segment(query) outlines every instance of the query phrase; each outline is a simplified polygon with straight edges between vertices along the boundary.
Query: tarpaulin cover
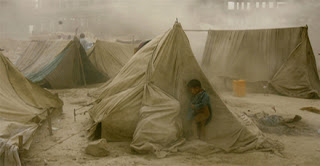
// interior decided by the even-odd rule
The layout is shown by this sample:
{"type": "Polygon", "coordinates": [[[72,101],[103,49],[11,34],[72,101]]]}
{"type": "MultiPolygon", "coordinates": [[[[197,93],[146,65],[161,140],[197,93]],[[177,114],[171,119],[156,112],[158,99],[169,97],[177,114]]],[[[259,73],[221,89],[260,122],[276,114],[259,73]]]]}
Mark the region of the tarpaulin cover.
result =
{"type": "Polygon", "coordinates": [[[98,70],[106,75],[112,79],[129,60],[133,55],[134,53],[134,46],[131,44],[124,44],[105,41],[97,40],[94,46],[88,53],[89,58],[92,63],[98,70]]]}
{"type": "Polygon", "coordinates": [[[270,82],[274,89],[282,95],[304,98],[315,98],[319,97],[320,89],[320,83],[317,71],[315,59],[309,40],[307,27],[300,27],[296,28],[271,29],[253,30],[213,30],[209,31],[202,63],[204,70],[208,77],[226,77],[232,79],[242,79],[251,82],[260,82],[258,81],[270,82]]]}
{"type": "Polygon", "coordinates": [[[93,65],[88,58],[85,51],[80,44],[78,39],[76,38],[72,41],[32,41],[22,57],[18,61],[16,64],[17,68],[29,79],[34,82],[49,88],[72,88],[88,84],[103,82],[107,80],[107,78],[104,74],[99,72],[93,65]]]}
{"type": "Polygon", "coordinates": [[[52,108],[55,110],[61,110],[62,108],[63,102],[56,96],[27,80],[18,70],[14,68],[12,63],[0,53],[0,75],[1,79],[0,84],[0,151],[0,165],[11,166],[21,165],[18,153],[18,136],[23,134],[23,148],[28,149],[32,140],[33,135],[38,126],[34,121],[46,118],[43,114],[48,108],[52,108]]]}
{"type": "Polygon", "coordinates": [[[110,141],[131,141],[131,148],[139,153],[154,152],[165,152],[184,142],[184,132],[188,123],[186,119],[190,98],[190,94],[187,88],[187,83],[192,79],[199,79],[209,95],[211,100],[213,113],[213,119],[207,126],[207,139],[216,147],[229,152],[231,151],[240,152],[252,149],[264,148],[263,143],[267,140],[258,128],[249,120],[230,111],[221,99],[208,80],[200,68],[193,54],[187,37],[179,23],[176,23],[173,28],[163,35],[156,37],[135,54],[121,70],[117,76],[110,82],[97,100],[95,104],[89,111],[91,117],[95,122],[91,131],[101,130],[101,137],[105,138],[110,141]]]}

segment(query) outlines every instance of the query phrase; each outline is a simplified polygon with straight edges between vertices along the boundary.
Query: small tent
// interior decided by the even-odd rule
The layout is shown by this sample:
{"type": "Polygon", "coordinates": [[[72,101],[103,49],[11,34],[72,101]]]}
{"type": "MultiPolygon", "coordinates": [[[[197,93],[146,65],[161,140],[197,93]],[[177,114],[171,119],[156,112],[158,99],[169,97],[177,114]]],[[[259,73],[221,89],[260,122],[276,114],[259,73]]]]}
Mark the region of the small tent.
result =
{"type": "Polygon", "coordinates": [[[181,23],[176,23],[173,28],[168,31],[163,35],[156,37],[135,54],[114,79],[110,82],[97,100],[94,105],[89,111],[91,117],[95,122],[91,129],[93,136],[105,138],[109,141],[131,141],[131,148],[137,152],[141,153],[150,152],[163,152],[184,142],[184,134],[187,129],[186,117],[189,104],[190,96],[186,84],[192,79],[196,79],[200,80],[204,88],[210,96],[213,107],[213,119],[207,126],[207,138],[213,145],[226,151],[240,152],[252,149],[263,147],[263,143],[266,139],[258,128],[244,116],[238,115],[229,110],[222,100],[217,92],[212,86],[204,75],[193,54],[187,37],[182,28],[181,23]]]}
{"type": "MultiPolygon", "coordinates": [[[[317,71],[315,57],[309,40],[307,27],[298,27],[294,28],[273,29],[251,30],[210,30],[208,36],[203,57],[202,65],[204,70],[208,77],[213,78],[242,79],[250,83],[261,83],[266,86],[269,82],[272,88],[278,93],[283,95],[302,98],[319,98],[320,94],[320,83],[317,71]]],[[[256,90],[260,89],[264,86],[259,86],[256,90]]]]}
{"type": "Polygon", "coordinates": [[[91,62],[99,71],[103,73],[110,78],[113,78],[120,70],[129,60],[133,55],[134,53],[134,46],[131,44],[124,44],[112,42],[97,40],[93,48],[90,49],[87,53],[91,62]]]}
{"type": "Polygon", "coordinates": [[[85,51],[82,47],[78,39],[76,37],[73,41],[63,40],[32,41],[21,58],[17,61],[16,66],[29,80],[42,86],[48,88],[60,89],[63,88],[72,88],[85,85],[103,82],[108,80],[107,76],[97,70],[88,58],[85,51]]]}
{"type": "Polygon", "coordinates": [[[18,136],[23,135],[23,149],[28,149],[32,141],[32,137],[38,127],[37,123],[46,118],[46,110],[51,108],[55,111],[61,111],[62,109],[63,102],[56,96],[27,80],[13,65],[9,60],[0,53],[0,75],[1,79],[0,84],[0,152],[0,165],[11,166],[19,166],[21,165],[18,153],[18,136]]]}

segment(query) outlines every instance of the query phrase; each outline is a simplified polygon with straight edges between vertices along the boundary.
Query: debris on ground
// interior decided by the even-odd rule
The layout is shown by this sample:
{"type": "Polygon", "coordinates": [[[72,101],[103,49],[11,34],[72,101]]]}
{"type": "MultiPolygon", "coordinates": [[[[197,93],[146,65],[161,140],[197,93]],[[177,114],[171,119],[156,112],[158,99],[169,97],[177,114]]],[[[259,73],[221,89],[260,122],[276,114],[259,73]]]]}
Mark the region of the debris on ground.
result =
{"type": "Polygon", "coordinates": [[[312,113],[320,114],[320,109],[313,107],[304,107],[299,110],[305,111],[314,112],[312,113]]]}
{"type": "Polygon", "coordinates": [[[288,135],[314,135],[314,131],[313,133],[312,130],[308,125],[303,122],[301,122],[302,118],[301,116],[297,115],[288,115],[284,116],[278,115],[270,115],[264,112],[260,112],[252,115],[248,115],[256,124],[259,128],[261,131],[269,133],[273,133],[281,135],[283,134],[288,135]]]}
{"type": "Polygon", "coordinates": [[[107,149],[107,143],[106,139],[101,139],[94,141],[88,144],[88,145],[85,150],[85,153],[96,157],[102,157],[107,156],[109,155],[109,151],[107,149]]]}
{"type": "Polygon", "coordinates": [[[292,118],[285,118],[279,115],[270,115],[266,113],[262,112],[264,113],[260,113],[253,115],[260,121],[258,122],[266,126],[270,126],[285,125],[288,123],[292,123],[300,121],[302,118],[301,116],[297,115],[296,115],[292,118]]]}
{"type": "Polygon", "coordinates": [[[56,131],[60,129],[56,127],[52,127],[52,130],[55,131],[56,131]]]}

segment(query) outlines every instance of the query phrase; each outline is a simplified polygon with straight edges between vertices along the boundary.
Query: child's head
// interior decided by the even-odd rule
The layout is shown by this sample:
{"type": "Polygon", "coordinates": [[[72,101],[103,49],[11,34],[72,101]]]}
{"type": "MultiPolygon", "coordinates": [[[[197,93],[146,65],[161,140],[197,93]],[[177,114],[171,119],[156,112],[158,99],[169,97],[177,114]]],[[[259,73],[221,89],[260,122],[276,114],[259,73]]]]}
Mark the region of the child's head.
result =
{"type": "Polygon", "coordinates": [[[80,36],[80,38],[85,38],[85,34],[83,33],[81,33],[80,36]]]}
{"type": "Polygon", "coordinates": [[[187,85],[193,95],[196,95],[197,94],[202,90],[201,83],[200,81],[196,79],[193,79],[189,81],[187,85]]]}

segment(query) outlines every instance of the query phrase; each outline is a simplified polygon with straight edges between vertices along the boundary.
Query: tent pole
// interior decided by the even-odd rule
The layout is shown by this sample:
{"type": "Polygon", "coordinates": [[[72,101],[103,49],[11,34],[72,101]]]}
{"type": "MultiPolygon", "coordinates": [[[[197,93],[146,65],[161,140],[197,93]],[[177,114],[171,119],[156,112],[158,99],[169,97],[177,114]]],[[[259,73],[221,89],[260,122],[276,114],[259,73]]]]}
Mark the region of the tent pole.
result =
{"type": "Polygon", "coordinates": [[[50,112],[51,108],[47,109],[47,117],[48,127],[50,137],[52,134],[53,136],[52,130],[51,117],[51,113],[50,112]]]}
{"type": "Polygon", "coordinates": [[[187,29],[183,31],[190,32],[208,32],[210,30],[195,30],[187,29]]]}
{"type": "MultiPolygon", "coordinates": [[[[80,54],[78,54],[80,58],[79,58],[81,69],[82,76],[85,87],[87,86],[84,72],[84,67],[82,61],[81,55],[79,50],[78,49],[79,53],[80,54]]],[[[80,45],[80,47],[81,47],[81,46],[80,45]]]]}
{"type": "Polygon", "coordinates": [[[74,108],[74,122],[76,122],[76,110],[74,108]]]}

